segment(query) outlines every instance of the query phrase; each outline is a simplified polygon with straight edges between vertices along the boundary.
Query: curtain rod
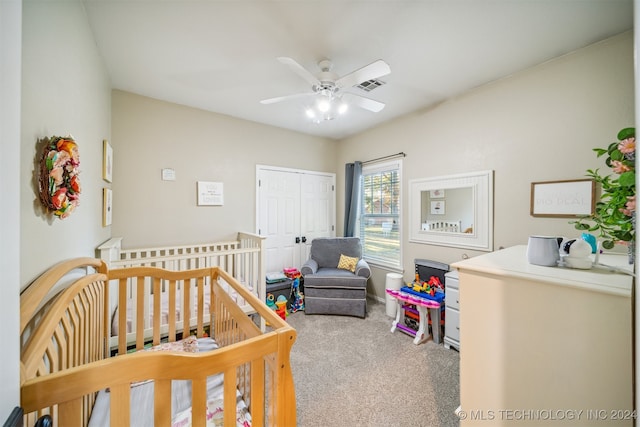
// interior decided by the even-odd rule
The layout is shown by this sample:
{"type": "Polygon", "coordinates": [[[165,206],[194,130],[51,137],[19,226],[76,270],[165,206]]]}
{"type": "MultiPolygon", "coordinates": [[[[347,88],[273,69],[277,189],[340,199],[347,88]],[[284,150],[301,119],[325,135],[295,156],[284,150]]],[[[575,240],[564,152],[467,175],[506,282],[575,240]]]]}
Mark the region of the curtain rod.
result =
{"type": "Polygon", "coordinates": [[[363,164],[374,162],[381,160],[383,160],[398,157],[404,157],[407,155],[403,152],[401,152],[394,154],[390,155],[361,162],[363,164]]]}

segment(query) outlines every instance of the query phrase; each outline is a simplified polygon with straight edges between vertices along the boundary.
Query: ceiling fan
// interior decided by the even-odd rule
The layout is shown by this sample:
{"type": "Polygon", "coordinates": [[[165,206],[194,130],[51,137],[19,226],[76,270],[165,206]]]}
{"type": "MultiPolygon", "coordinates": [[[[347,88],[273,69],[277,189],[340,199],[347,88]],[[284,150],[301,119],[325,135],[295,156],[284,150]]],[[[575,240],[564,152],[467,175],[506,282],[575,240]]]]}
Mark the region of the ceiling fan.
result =
{"type": "MultiPolygon", "coordinates": [[[[298,98],[317,96],[316,107],[324,120],[335,118],[331,109],[336,109],[340,113],[345,111],[349,103],[373,112],[379,112],[385,107],[384,103],[359,95],[343,91],[366,81],[377,79],[390,73],[390,66],[384,60],[377,60],[363,67],[341,77],[331,71],[333,65],[331,61],[327,59],[319,61],[318,65],[321,71],[315,75],[303,67],[293,59],[288,57],[277,57],[278,61],[286,65],[311,85],[311,91],[261,100],[261,104],[271,104],[298,98]]],[[[316,112],[309,108],[306,113],[312,118],[316,117],[316,112]]]]}

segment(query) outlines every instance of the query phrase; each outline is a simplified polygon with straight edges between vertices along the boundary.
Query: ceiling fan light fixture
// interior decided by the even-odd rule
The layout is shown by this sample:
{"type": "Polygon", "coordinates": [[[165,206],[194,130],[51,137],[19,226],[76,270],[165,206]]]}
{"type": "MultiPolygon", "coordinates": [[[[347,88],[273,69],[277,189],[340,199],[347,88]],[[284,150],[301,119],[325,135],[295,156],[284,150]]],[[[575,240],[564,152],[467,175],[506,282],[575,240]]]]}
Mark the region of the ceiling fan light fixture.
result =
{"type": "Polygon", "coordinates": [[[332,100],[327,97],[323,96],[321,97],[320,97],[317,103],[317,108],[320,112],[324,113],[328,112],[331,108],[332,104],[332,100]]]}
{"type": "Polygon", "coordinates": [[[318,63],[321,72],[314,75],[292,58],[280,57],[277,60],[286,65],[295,73],[304,79],[311,87],[311,92],[300,93],[261,100],[261,104],[270,104],[296,98],[313,96],[305,106],[305,114],[312,122],[317,123],[333,120],[347,112],[353,106],[374,112],[379,112],[385,107],[384,103],[345,91],[363,82],[377,82],[377,79],[390,73],[390,66],[384,60],[377,60],[341,77],[331,71],[332,63],[328,60],[323,60],[318,63]],[[344,95],[348,102],[342,100],[344,95]]]}

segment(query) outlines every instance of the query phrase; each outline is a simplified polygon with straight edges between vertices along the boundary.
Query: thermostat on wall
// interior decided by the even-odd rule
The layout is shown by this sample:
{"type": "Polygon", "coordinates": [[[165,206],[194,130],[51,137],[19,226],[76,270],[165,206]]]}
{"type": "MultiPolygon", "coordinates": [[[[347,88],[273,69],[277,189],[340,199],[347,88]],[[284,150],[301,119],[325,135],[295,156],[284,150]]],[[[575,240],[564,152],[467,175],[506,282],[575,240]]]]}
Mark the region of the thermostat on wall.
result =
{"type": "Polygon", "coordinates": [[[163,168],[162,171],[162,180],[167,181],[175,181],[176,177],[175,172],[175,170],[170,168],[163,168]]]}

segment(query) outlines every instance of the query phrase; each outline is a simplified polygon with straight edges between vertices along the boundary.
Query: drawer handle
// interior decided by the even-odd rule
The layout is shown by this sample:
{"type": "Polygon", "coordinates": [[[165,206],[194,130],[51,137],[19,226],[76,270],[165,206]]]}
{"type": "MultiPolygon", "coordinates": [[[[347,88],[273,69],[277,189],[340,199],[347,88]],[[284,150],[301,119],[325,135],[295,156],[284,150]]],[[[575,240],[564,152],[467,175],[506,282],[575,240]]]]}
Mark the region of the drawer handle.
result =
{"type": "Polygon", "coordinates": [[[459,300],[456,300],[456,303],[459,303],[459,300]]]}
{"type": "Polygon", "coordinates": [[[455,327],[457,328],[455,329],[460,330],[460,327],[458,326],[455,327]]]}

